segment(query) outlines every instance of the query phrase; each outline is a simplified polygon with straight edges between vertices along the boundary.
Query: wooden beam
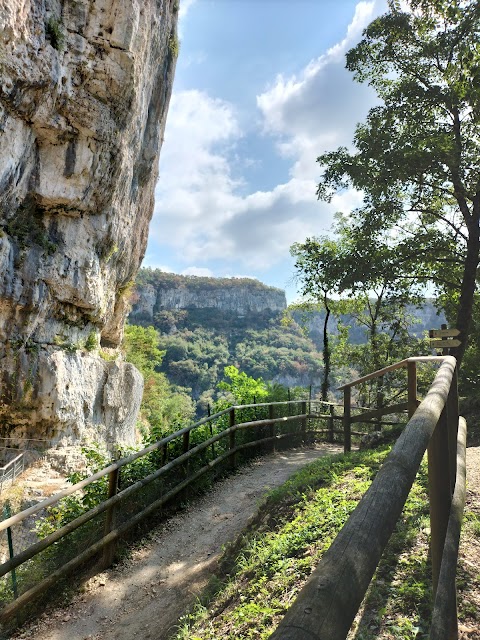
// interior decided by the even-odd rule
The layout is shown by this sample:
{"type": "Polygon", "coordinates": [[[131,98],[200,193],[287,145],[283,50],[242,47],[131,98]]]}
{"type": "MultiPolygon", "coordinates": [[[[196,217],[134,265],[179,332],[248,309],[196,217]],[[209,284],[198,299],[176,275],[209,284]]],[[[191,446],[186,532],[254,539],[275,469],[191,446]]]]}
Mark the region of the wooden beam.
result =
{"type": "Polygon", "coordinates": [[[429,640],[456,640],[458,636],[456,586],[455,582],[462,520],[466,495],[466,437],[467,431],[465,419],[460,417],[459,422],[457,452],[457,471],[451,511],[449,519],[435,601],[429,640]]]}
{"type": "Polygon", "coordinates": [[[400,515],[418,470],[425,450],[445,405],[455,366],[453,357],[442,364],[427,395],[402,433],[370,487],[324,556],[273,635],[270,640],[345,640],[351,625],[360,605],[386,545],[400,515]]]}
{"type": "Polygon", "coordinates": [[[408,409],[408,403],[403,402],[389,407],[383,407],[383,408],[370,411],[357,415],[351,417],[351,422],[362,422],[366,421],[386,415],[403,412],[408,409]]]}

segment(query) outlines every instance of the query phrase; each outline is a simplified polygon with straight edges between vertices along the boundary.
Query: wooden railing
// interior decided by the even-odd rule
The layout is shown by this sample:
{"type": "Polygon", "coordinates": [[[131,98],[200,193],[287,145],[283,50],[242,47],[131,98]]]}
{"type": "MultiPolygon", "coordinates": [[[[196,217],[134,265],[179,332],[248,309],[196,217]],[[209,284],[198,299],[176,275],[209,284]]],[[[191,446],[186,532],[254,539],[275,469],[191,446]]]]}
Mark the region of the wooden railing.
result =
{"type": "MultiPolygon", "coordinates": [[[[352,422],[350,407],[350,391],[352,387],[380,376],[396,368],[408,367],[408,408],[411,418],[373,482],[336,538],[272,636],[272,640],[345,640],[386,546],[404,506],[424,454],[428,447],[432,572],[434,607],[430,636],[431,640],[452,640],[458,637],[455,578],[461,522],[465,499],[465,466],[466,422],[458,414],[456,361],[450,356],[427,358],[411,358],[342,386],[345,395],[344,411],[345,449],[350,449],[350,426],[352,422]],[[424,400],[416,408],[416,363],[440,361],[441,366],[424,400]]],[[[381,409],[383,414],[391,412],[392,407],[381,409]]]]}
{"type": "Polygon", "coordinates": [[[32,601],[44,595],[61,580],[92,559],[99,560],[102,568],[108,566],[113,560],[116,542],[147,517],[151,515],[189,487],[198,483],[204,475],[220,467],[224,470],[234,469],[239,461],[239,455],[249,450],[270,451],[281,444],[296,446],[314,437],[316,431],[311,429],[319,419],[329,421],[329,428],[321,431],[333,434],[331,413],[313,412],[314,407],[325,410],[334,404],[303,399],[286,402],[262,403],[229,407],[165,437],[142,450],[121,458],[100,471],[29,508],[0,522],[0,536],[4,531],[13,542],[14,551],[0,566],[0,607],[0,622],[5,623],[32,601]],[[30,540],[25,544],[19,544],[25,522],[31,530],[33,521],[65,503],[71,496],[84,496],[91,486],[103,483],[105,497],[97,504],[69,522],[62,524],[43,539],[30,540]],[[146,474],[126,485],[122,480],[130,474],[134,464],[151,460],[153,455],[156,466],[154,470],[149,467],[146,474]],[[9,589],[8,574],[15,585],[15,589],[9,589]]]}
{"type": "Polygon", "coordinates": [[[351,450],[351,436],[365,433],[351,430],[352,423],[377,423],[383,415],[408,409],[411,419],[375,480],[275,633],[274,638],[302,640],[308,638],[345,638],[385,546],[400,514],[427,446],[429,453],[433,579],[436,596],[431,639],[451,639],[456,628],[455,573],[461,517],[465,495],[465,422],[460,418],[458,463],[453,448],[457,438],[458,414],[455,359],[448,357],[412,358],[344,385],[344,405],[307,399],[230,407],[171,434],[140,451],[123,457],[100,471],[26,510],[0,522],[0,534],[12,541],[10,556],[0,566],[0,623],[6,624],[30,603],[47,593],[62,579],[94,560],[103,568],[112,563],[117,541],[129,533],[133,528],[211,472],[235,469],[246,452],[272,451],[278,446],[296,446],[324,434],[330,442],[341,432],[346,450],[351,450]],[[373,410],[350,405],[352,387],[401,367],[408,370],[408,402],[373,410]],[[31,539],[19,546],[20,532],[37,519],[75,496],[85,496],[91,488],[99,486],[104,492],[103,498],[69,522],[60,522],[55,530],[42,539],[31,539]],[[441,362],[437,376],[425,399],[417,409],[416,368],[418,362],[441,362]],[[143,475],[131,475],[135,465],[149,462],[143,475]],[[335,423],[342,423],[342,429],[335,428],[335,423]]]}

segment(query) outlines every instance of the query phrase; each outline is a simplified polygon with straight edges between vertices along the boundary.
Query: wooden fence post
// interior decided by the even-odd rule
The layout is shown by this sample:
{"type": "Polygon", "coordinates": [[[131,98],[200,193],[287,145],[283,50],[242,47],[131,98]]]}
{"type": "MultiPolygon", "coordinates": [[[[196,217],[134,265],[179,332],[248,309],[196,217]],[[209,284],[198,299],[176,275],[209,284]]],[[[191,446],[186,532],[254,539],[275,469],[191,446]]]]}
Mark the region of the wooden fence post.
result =
{"type": "MultiPolygon", "coordinates": [[[[274,415],[274,405],[270,404],[269,405],[269,419],[273,421],[274,415]]],[[[273,438],[275,435],[275,423],[270,424],[269,432],[269,436],[273,438]]],[[[276,447],[275,446],[275,440],[272,440],[272,452],[275,452],[276,447]]]]}
{"type": "Polygon", "coordinates": [[[330,443],[334,443],[334,425],[335,409],[334,405],[330,405],[330,418],[328,419],[329,425],[329,433],[328,440],[330,443]]]}
{"type": "MultiPolygon", "coordinates": [[[[307,417],[303,418],[302,417],[301,424],[302,444],[306,442],[307,417]]],[[[307,411],[307,402],[305,401],[301,403],[301,414],[306,415],[307,411]]]]}
{"type": "Polygon", "coordinates": [[[344,410],[343,419],[344,441],[344,453],[351,452],[351,387],[344,387],[344,410]]]}
{"type": "MultiPolygon", "coordinates": [[[[212,443],[211,447],[212,455],[212,460],[215,460],[215,443],[212,443]]],[[[212,423],[213,422],[209,421],[209,426],[210,436],[213,437],[213,428],[212,423]]],[[[210,404],[208,404],[207,407],[207,411],[209,418],[211,415],[211,411],[210,404]]]]}
{"type": "Polygon", "coordinates": [[[437,588],[451,504],[452,497],[450,473],[450,460],[448,430],[448,417],[447,406],[444,407],[428,446],[428,472],[430,507],[431,550],[432,568],[433,598],[435,599],[437,588]]]}
{"type": "Polygon", "coordinates": [[[187,432],[183,434],[183,445],[182,450],[183,448],[183,453],[187,453],[189,449],[190,433],[190,431],[187,431],[187,432]]]}
{"type": "MultiPolygon", "coordinates": [[[[111,505],[106,511],[104,530],[104,536],[108,535],[115,527],[115,517],[116,505],[111,505]]],[[[109,481],[108,492],[108,499],[116,495],[118,490],[119,474],[119,470],[118,468],[111,471],[108,476],[109,481]]],[[[102,564],[104,569],[112,564],[115,552],[116,542],[112,542],[104,546],[102,564]]]]}
{"type": "MultiPolygon", "coordinates": [[[[9,553],[9,557],[11,560],[14,556],[14,552],[12,533],[11,527],[7,527],[7,538],[9,553]]],[[[16,600],[18,597],[18,589],[17,585],[16,572],[14,568],[11,572],[12,586],[13,593],[16,600]]],[[[12,514],[11,511],[10,501],[7,499],[4,506],[3,513],[4,519],[10,518],[12,514]]]]}
{"type": "Polygon", "coordinates": [[[417,408],[417,379],[416,362],[407,362],[407,384],[408,414],[409,420],[413,415],[417,408]]]}
{"type": "MultiPolygon", "coordinates": [[[[229,435],[229,447],[232,452],[235,448],[235,441],[236,431],[232,430],[229,435]]],[[[229,426],[234,428],[235,424],[235,411],[234,407],[231,407],[229,415],[229,426]]],[[[230,464],[232,469],[235,469],[236,465],[236,454],[232,453],[230,457],[230,464]]]]}

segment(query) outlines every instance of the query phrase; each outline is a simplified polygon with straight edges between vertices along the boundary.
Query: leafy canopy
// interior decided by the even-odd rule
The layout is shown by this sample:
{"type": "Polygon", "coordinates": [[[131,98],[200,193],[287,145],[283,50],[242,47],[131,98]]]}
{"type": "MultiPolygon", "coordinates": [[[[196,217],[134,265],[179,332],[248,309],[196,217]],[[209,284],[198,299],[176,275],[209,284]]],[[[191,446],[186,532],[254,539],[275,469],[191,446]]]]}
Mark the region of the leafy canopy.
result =
{"type": "Polygon", "coordinates": [[[318,198],[329,201],[338,190],[353,188],[363,192],[363,203],[350,221],[352,230],[371,243],[383,236],[390,254],[395,257],[390,267],[399,278],[414,284],[433,283],[451,319],[461,331],[462,345],[455,354],[461,361],[471,329],[472,312],[477,289],[477,271],[479,262],[480,178],[480,4],[471,0],[410,0],[406,3],[389,0],[389,12],[373,21],[365,30],[361,42],[347,53],[347,66],[358,82],[366,82],[374,88],[381,103],[371,109],[365,122],[357,126],[351,151],[344,147],[321,155],[318,160],[323,171],[317,191],[318,198]]]}

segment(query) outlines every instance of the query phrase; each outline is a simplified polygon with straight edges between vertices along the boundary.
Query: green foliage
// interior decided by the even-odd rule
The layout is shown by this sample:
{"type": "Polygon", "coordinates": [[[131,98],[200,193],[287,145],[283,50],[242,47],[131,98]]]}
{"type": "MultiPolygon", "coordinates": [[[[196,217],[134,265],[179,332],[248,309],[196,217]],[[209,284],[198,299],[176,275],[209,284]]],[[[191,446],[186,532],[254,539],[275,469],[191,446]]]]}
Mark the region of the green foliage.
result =
{"type": "Polygon", "coordinates": [[[63,50],[65,41],[65,35],[62,28],[60,20],[52,16],[48,21],[45,28],[46,37],[50,42],[53,48],[59,51],[59,52],[63,50]]]}
{"type": "MultiPolygon", "coordinates": [[[[451,323],[461,331],[462,345],[453,352],[461,362],[472,327],[472,311],[477,292],[477,268],[479,263],[480,177],[480,100],[478,35],[480,28],[480,8],[474,0],[443,2],[435,0],[411,0],[403,4],[390,0],[388,13],[375,19],[364,32],[362,41],[347,54],[347,66],[358,82],[366,82],[376,90],[381,104],[371,109],[365,122],[356,127],[353,153],[343,147],[317,158],[323,173],[317,191],[319,198],[329,201],[337,191],[351,187],[363,193],[363,204],[348,221],[351,231],[368,251],[379,244],[394,258],[390,274],[418,286],[431,282],[443,299],[443,304],[451,323]]],[[[379,273],[387,273],[385,264],[379,273]]]]}
{"type": "Polygon", "coordinates": [[[69,353],[74,353],[81,348],[80,344],[73,343],[66,339],[65,336],[56,334],[54,337],[54,344],[65,351],[69,353]]]}
{"type": "Polygon", "coordinates": [[[166,352],[161,368],[168,376],[170,381],[181,386],[191,388],[193,397],[198,398],[205,393],[211,395],[217,384],[222,380],[225,367],[233,365],[250,377],[261,378],[267,381],[291,379],[297,384],[309,385],[319,379],[322,370],[321,357],[312,341],[306,336],[295,322],[286,328],[274,319],[269,325],[261,320],[257,326],[255,316],[250,316],[243,327],[234,326],[235,316],[231,314],[233,321],[231,326],[225,313],[224,325],[213,328],[208,315],[204,313],[205,321],[200,324],[198,311],[193,313],[189,310],[182,315],[184,327],[178,327],[174,333],[160,335],[159,347],[166,352]],[[198,321],[198,326],[193,325],[198,321]]]}
{"type": "Polygon", "coordinates": [[[85,342],[85,349],[88,351],[93,351],[97,349],[99,345],[97,334],[95,330],[92,330],[89,334],[85,342]]]}
{"type": "Polygon", "coordinates": [[[268,393],[267,388],[264,382],[261,378],[257,379],[250,377],[245,373],[240,371],[234,366],[227,366],[224,370],[225,377],[230,381],[222,381],[218,384],[218,388],[222,391],[226,392],[227,397],[220,403],[230,407],[233,399],[233,404],[251,404],[255,402],[261,402],[267,397],[268,393]]]}
{"type": "MultiPolygon", "coordinates": [[[[256,522],[231,552],[227,549],[223,564],[228,574],[216,582],[196,607],[181,620],[177,640],[232,638],[268,638],[290,604],[368,487],[388,453],[388,448],[378,451],[357,453],[346,456],[329,456],[303,468],[282,486],[270,493],[260,508],[256,522]]],[[[430,570],[426,562],[428,545],[409,555],[412,544],[426,536],[423,532],[425,515],[429,512],[426,491],[426,468],[422,467],[419,480],[414,486],[396,530],[379,569],[378,577],[367,595],[372,601],[372,609],[379,614],[374,624],[397,625],[400,634],[423,624],[423,618],[430,610],[430,570]]],[[[372,629],[366,624],[359,629],[365,639],[374,637],[373,621],[369,619],[372,629]]],[[[411,638],[415,635],[394,635],[411,638]]]]}
{"type": "MultiPolygon", "coordinates": [[[[177,640],[229,638],[266,638],[270,635],[369,485],[389,452],[384,450],[323,458],[303,468],[281,487],[273,491],[261,506],[256,522],[232,551],[227,549],[223,563],[228,575],[223,575],[223,582],[217,578],[210,591],[192,611],[181,620],[177,640]]],[[[428,537],[426,531],[428,508],[426,465],[423,465],[365,598],[366,607],[355,631],[355,638],[366,640],[381,637],[424,639],[431,610],[431,568],[428,563],[428,537]]]]}
{"type": "Polygon", "coordinates": [[[199,276],[186,276],[164,272],[158,269],[153,269],[149,267],[145,267],[139,271],[136,280],[138,285],[150,284],[157,289],[167,289],[180,287],[184,287],[188,290],[195,291],[204,290],[206,291],[218,289],[220,287],[234,290],[247,287],[251,290],[256,290],[262,292],[275,292],[279,294],[283,294],[282,290],[268,286],[255,279],[245,278],[215,278],[199,276]]]}
{"type": "Polygon", "coordinates": [[[8,235],[15,239],[20,249],[26,249],[34,245],[38,246],[49,255],[56,253],[57,245],[49,236],[43,222],[43,211],[37,204],[33,198],[27,198],[18,209],[13,217],[8,220],[6,224],[5,229],[8,235]]]}
{"type": "Polygon", "coordinates": [[[144,327],[133,325],[126,325],[124,343],[126,359],[137,367],[144,377],[144,390],[141,408],[141,417],[147,423],[149,435],[146,436],[147,441],[157,440],[179,428],[186,423],[193,420],[195,406],[192,400],[183,389],[172,387],[164,374],[155,370],[161,365],[165,352],[158,348],[159,334],[153,327],[144,327]]]}
{"type": "Polygon", "coordinates": [[[158,349],[159,335],[157,331],[151,326],[147,328],[128,324],[125,328],[125,332],[124,343],[126,359],[137,367],[142,374],[146,375],[155,371],[156,367],[160,366],[165,352],[158,349]]]}
{"type": "Polygon", "coordinates": [[[180,50],[180,43],[177,36],[175,35],[171,35],[168,42],[168,46],[170,53],[171,54],[173,58],[177,58],[180,50]]]}
{"type": "MultiPolygon", "coordinates": [[[[46,515],[38,519],[35,524],[35,533],[42,539],[89,510],[108,497],[108,475],[102,478],[88,485],[84,489],[81,496],[73,494],[62,499],[54,506],[48,508],[46,515]]],[[[76,472],[67,477],[70,484],[75,484],[108,466],[111,462],[111,457],[97,442],[88,446],[84,446],[81,450],[86,460],[86,466],[83,472],[76,472]]]]}
{"type": "MultiPolygon", "coordinates": [[[[332,364],[338,374],[346,367],[355,369],[360,376],[382,368],[411,355],[429,354],[429,343],[410,334],[410,330],[414,322],[411,310],[425,302],[416,288],[411,285],[408,275],[397,262],[396,251],[387,237],[371,230],[372,242],[366,242],[364,235],[351,227],[345,217],[338,215],[333,237],[309,238],[302,244],[293,245],[291,251],[296,260],[295,265],[303,294],[307,300],[323,304],[326,310],[323,336],[325,361],[329,369],[332,364]],[[347,315],[355,325],[364,329],[366,342],[354,345],[349,335],[349,327],[340,320],[347,315]],[[327,324],[330,312],[337,321],[338,334],[330,340],[327,324]]],[[[374,383],[373,398],[364,398],[362,402],[370,406],[377,401],[382,404],[388,395],[395,397],[397,390],[391,380],[379,380],[374,383]]],[[[327,381],[325,381],[323,395],[326,400],[327,381]]]]}

